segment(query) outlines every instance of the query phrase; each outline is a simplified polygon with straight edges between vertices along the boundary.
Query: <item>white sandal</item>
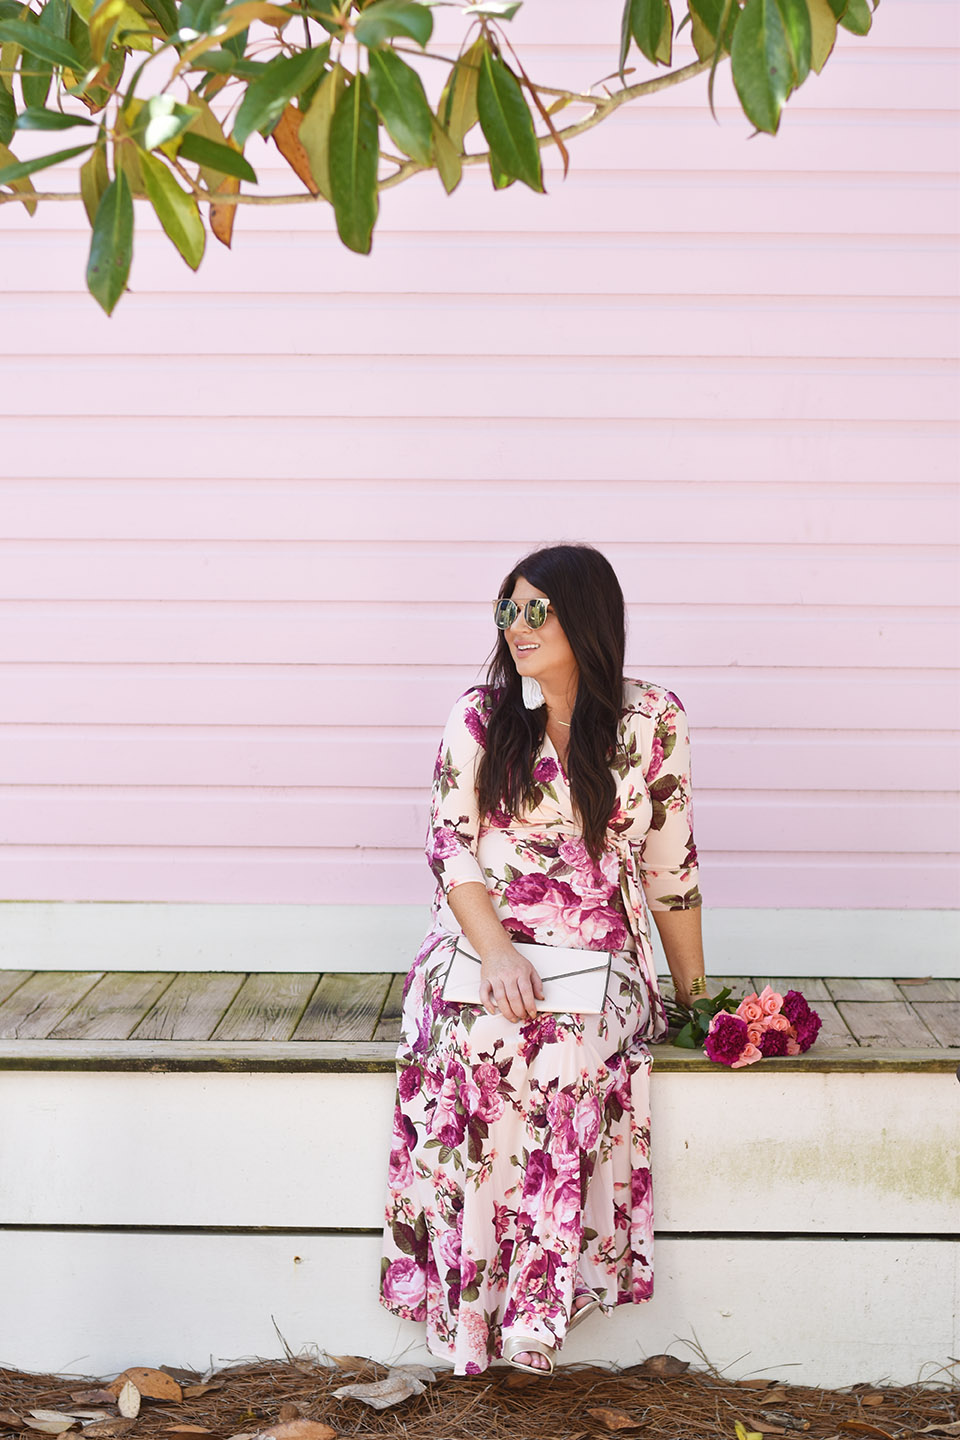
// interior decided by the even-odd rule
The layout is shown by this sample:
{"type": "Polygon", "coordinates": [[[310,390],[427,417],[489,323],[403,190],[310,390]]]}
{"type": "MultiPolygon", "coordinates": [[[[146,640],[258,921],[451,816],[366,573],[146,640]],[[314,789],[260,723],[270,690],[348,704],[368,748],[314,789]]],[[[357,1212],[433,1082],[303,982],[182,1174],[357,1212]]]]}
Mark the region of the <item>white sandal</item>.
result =
{"type": "Polygon", "coordinates": [[[506,1363],[519,1370],[544,1377],[552,1375],[555,1364],[556,1350],[533,1337],[517,1335],[504,1338],[502,1356],[506,1363]],[[548,1369],[521,1362],[514,1357],[522,1353],[532,1353],[544,1357],[548,1363],[548,1369]]]}
{"type": "Polygon", "coordinates": [[[574,1290],[574,1300],[583,1295],[590,1297],[588,1302],[575,1310],[567,1326],[567,1334],[597,1310],[601,1308],[602,1303],[598,1294],[583,1283],[578,1283],[574,1290]]]}

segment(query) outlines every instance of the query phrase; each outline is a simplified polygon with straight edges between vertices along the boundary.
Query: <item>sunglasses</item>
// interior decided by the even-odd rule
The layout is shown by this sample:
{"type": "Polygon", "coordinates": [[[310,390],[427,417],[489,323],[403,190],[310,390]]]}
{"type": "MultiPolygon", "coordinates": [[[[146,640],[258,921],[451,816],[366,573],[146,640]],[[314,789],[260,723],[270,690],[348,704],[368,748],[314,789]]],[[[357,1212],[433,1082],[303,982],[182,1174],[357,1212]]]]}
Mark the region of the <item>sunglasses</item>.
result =
{"type": "MultiPolygon", "coordinates": [[[[523,603],[522,608],[523,618],[530,629],[537,629],[542,627],[548,617],[549,600],[544,598],[534,598],[523,603]]],[[[520,613],[521,608],[513,599],[499,599],[494,602],[494,620],[498,629],[505,630],[513,625],[520,613]]]]}

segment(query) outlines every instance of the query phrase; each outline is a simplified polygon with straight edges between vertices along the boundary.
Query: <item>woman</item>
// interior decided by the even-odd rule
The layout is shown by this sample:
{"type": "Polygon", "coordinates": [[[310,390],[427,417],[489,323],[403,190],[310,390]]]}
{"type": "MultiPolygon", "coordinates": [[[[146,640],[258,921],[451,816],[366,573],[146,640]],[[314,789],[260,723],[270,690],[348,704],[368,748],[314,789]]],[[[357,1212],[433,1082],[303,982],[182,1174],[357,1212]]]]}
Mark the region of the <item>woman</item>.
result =
{"type": "Polygon", "coordinates": [[[471,688],[455,705],[442,739],[435,772],[428,854],[438,884],[431,927],[405,983],[380,1301],[398,1317],[426,1321],[431,1352],[453,1360],[456,1374],[478,1374],[500,1355],[521,1369],[549,1373],[567,1330],[595,1309],[645,1301],[652,1293],[652,1213],[649,1159],[649,1041],[663,1038],[667,1027],[655,973],[644,898],[657,924],[679,999],[686,1001],[704,989],[686,718],[677,697],[654,684],[624,679],[624,605],[618,580],[607,560],[591,547],[559,545],[528,554],[506,578],[494,609],[499,636],[485,686],[471,688]],[[537,1013],[543,990],[536,968],[516,950],[513,941],[615,952],[603,1014],[537,1013]],[[445,1003],[442,982],[461,933],[481,958],[480,1004],[445,1003]]]}

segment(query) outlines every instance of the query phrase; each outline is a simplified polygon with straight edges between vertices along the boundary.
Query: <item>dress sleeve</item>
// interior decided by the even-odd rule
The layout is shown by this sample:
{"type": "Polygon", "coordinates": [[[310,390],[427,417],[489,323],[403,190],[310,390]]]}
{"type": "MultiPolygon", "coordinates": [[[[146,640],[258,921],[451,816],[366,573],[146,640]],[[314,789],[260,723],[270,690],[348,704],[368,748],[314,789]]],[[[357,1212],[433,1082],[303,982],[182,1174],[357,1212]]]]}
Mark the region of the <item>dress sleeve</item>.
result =
{"type": "Polygon", "coordinates": [[[653,812],[649,831],[641,849],[640,866],[641,881],[650,911],[680,910],[699,907],[702,903],[698,882],[697,854],[693,833],[689,729],[685,712],[679,699],[671,692],[664,692],[664,700],[656,713],[649,757],[646,761],[644,772],[653,812]]]}
{"type": "Polygon", "coordinates": [[[486,728],[482,712],[483,692],[473,689],[460,698],[453,707],[442,737],[435,766],[426,849],[427,859],[441,889],[446,895],[458,885],[471,882],[486,883],[476,856],[480,821],[475,783],[478,763],[485,744],[486,728]]]}

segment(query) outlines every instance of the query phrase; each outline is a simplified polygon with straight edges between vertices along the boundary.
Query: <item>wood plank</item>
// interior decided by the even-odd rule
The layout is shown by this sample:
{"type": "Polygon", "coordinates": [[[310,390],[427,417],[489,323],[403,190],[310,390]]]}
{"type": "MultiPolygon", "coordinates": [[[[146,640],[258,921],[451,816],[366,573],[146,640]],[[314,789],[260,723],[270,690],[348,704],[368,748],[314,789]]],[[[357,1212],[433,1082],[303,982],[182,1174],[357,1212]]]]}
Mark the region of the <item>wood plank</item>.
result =
{"type": "Polygon", "coordinates": [[[960,1001],[937,1001],[933,1002],[920,1002],[915,1006],[917,1013],[940,1044],[946,1047],[960,1047],[960,1001]]]}
{"type": "Polygon", "coordinates": [[[821,1028],[815,1044],[818,1049],[842,1049],[857,1048],[858,1041],[849,1028],[836,1005],[831,1001],[818,999],[813,1007],[821,1019],[821,1028]]]}
{"type": "Polygon", "coordinates": [[[292,1037],[297,1040],[369,1041],[373,1037],[393,976],[383,973],[360,975],[344,973],[329,973],[323,975],[292,1037]]]}
{"type": "Polygon", "coordinates": [[[131,1038],[145,1040],[157,1039],[191,1041],[209,1039],[244,982],[246,974],[238,973],[179,973],[131,1034],[131,1038]]]}
{"type": "Polygon", "coordinates": [[[899,978],[894,981],[904,998],[911,1003],[934,1001],[960,1001],[960,980],[952,979],[936,979],[927,977],[918,979],[906,978],[899,978]]]}
{"type": "Polygon", "coordinates": [[[48,1033],[52,1039],[126,1039],[152,1005],[171,983],[174,976],[169,972],[108,972],[74,1007],[61,1023],[48,1033]]]}
{"type": "Polygon", "coordinates": [[[752,984],[758,994],[768,983],[776,993],[785,994],[792,989],[799,991],[812,1006],[816,1002],[829,1002],[832,998],[824,980],[811,977],[753,977],[752,984]]]}
{"type": "Polygon", "coordinates": [[[374,1041],[383,1041],[398,1042],[400,1037],[400,1026],[402,1011],[402,998],[406,975],[396,974],[393,978],[373,1037],[374,1041]]]}
{"type": "Polygon", "coordinates": [[[307,974],[251,974],[240,988],[230,1006],[214,1031],[212,1039],[239,1041],[285,1041],[291,1038],[317,984],[319,977],[317,973],[307,974]]]}
{"type": "Polygon", "coordinates": [[[0,1005],[35,972],[21,970],[19,971],[0,971],[0,1005]]]}
{"type": "Polygon", "coordinates": [[[838,1002],[837,1008],[861,1047],[882,1046],[886,1048],[901,1046],[905,1048],[935,1047],[938,1042],[910,1005],[903,1001],[864,1001],[838,1002]]]}
{"type": "Polygon", "coordinates": [[[876,1002],[901,1001],[903,997],[892,979],[878,978],[839,977],[826,979],[825,984],[833,1001],[853,1001],[876,1002]]]}
{"type": "Polygon", "coordinates": [[[103,978],[103,972],[37,972],[14,992],[0,1007],[0,1039],[44,1039],[61,1023],[77,1003],[103,978]]]}

